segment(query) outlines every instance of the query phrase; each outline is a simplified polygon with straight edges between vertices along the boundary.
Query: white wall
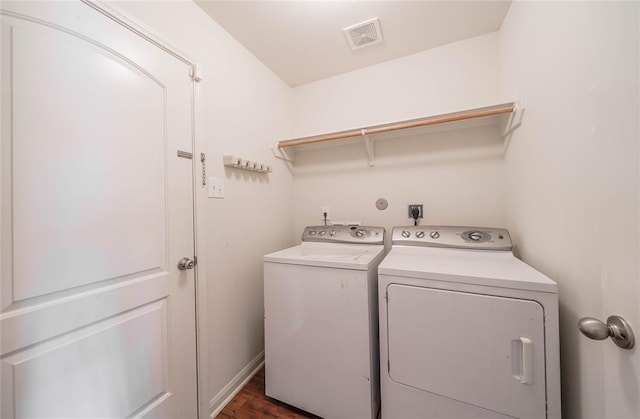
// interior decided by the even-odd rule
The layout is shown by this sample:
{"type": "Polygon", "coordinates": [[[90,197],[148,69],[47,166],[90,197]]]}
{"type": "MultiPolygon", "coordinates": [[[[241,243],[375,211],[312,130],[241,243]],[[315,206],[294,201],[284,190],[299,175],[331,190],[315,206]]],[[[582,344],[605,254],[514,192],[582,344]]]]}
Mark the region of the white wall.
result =
{"type": "MultiPolygon", "coordinates": [[[[321,222],[321,206],[331,206],[331,219],[339,221],[361,221],[366,224],[385,226],[389,231],[393,225],[408,225],[407,203],[423,203],[425,212],[424,223],[443,224],[504,226],[504,178],[501,141],[496,127],[481,128],[429,133],[406,138],[378,140],[375,144],[375,168],[368,167],[365,149],[362,145],[344,145],[313,150],[298,149],[295,156],[294,199],[295,225],[294,234],[299,235],[305,225],[321,222]],[[377,198],[386,198],[389,202],[388,210],[380,211],[374,205],[377,198]]],[[[498,103],[498,35],[493,33],[448,45],[295,88],[293,92],[294,136],[305,136],[439,114],[498,103]]]]}
{"type": "Polygon", "coordinates": [[[564,418],[640,417],[638,376],[640,372],[640,360],[637,351],[622,351],[608,342],[592,342],[579,334],[577,320],[587,315],[603,319],[612,314],[622,314],[639,329],[638,293],[638,70],[638,2],[520,2],[513,3],[500,32],[501,92],[504,98],[524,99],[526,107],[522,125],[512,136],[506,155],[507,207],[509,226],[523,259],[558,282],[561,311],[561,349],[564,418]]]}
{"type": "Polygon", "coordinates": [[[263,304],[262,255],[293,244],[291,174],[281,161],[274,159],[269,147],[273,142],[290,135],[289,115],[290,89],[191,1],[155,2],[122,2],[117,5],[165,39],[172,45],[202,65],[205,74],[200,88],[197,156],[201,150],[207,154],[207,168],[209,176],[224,177],[226,199],[206,199],[202,187],[197,192],[204,203],[197,232],[199,237],[200,277],[206,281],[208,315],[203,320],[208,338],[208,363],[206,404],[220,393],[263,349],[263,304]],[[267,176],[223,168],[222,161],[223,154],[231,154],[270,164],[274,167],[273,172],[267,176]]]}
{"type": "Polygon", "coordinates": [[[426,116],[493,104],[497,97],[498,77],[498,35],[493,33],[458,42],[308,84],[293,89],[293,107],[292,112],[293,136],[300,137],[426,116]]]}

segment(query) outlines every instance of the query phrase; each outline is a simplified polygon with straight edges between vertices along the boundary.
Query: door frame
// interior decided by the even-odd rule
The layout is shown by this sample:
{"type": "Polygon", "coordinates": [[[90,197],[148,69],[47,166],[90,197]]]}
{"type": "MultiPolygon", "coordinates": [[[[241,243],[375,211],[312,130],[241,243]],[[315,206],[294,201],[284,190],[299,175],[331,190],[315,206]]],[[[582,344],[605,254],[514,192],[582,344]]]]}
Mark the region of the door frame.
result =
{"type": "Polygon", "coordinates": [[[199,156],[203,149],[199,133],[202,121],[199,112],[199,83],[202,79],[202,68],[198,63],[174,47],[154,31],[117,7],[102,0],[78,0],[110,19],[189,66],[189,75],[192,80],[192,110],[191,114],[193,159],[192,160],[193,220],[194,254],[198,263],[194,269],[195,308],[196,346],[197,413],[199,418],[207,418],[209,414],[207,375],[208,367],[208,340],[206,336],[207,327],[206,270],[205,258],[199,258],[199,250],[205,248],[204,235],[198,235],[198,228],[199,214],[205,214],[205,186],[200,181],[197,166],[200,162],[199,156]]]}

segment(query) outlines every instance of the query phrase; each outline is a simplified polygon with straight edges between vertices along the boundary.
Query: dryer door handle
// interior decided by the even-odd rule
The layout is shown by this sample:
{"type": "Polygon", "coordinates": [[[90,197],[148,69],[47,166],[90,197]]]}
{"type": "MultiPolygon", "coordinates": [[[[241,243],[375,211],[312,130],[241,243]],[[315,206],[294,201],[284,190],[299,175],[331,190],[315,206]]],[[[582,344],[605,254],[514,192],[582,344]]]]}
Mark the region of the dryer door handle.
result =
{"type": "Polygon", "coordinates": [[[520,337],[511,341],[512,376],[522,384],[533,384],[533,371],[534,367],[533,360],[533,342],[530,338],[520,337]]]}

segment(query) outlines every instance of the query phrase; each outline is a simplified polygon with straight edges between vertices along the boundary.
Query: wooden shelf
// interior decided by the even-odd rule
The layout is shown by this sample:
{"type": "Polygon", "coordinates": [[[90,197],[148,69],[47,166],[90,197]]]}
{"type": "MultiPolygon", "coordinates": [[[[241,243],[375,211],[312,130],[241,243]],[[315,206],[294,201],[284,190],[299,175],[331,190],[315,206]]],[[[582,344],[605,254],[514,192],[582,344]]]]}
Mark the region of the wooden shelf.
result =
{"type": "MultiPolygon", "coordinates": [[[[369,164],[373,166],[373,146],[370,136],[375,134],[390,133],[394,131],[399,131],[441,124],[453,123],[468,120],[483,118],[513,113],[516,107],[514,102],[510,102],[501,104],[485,107],[444,114],[380,125],[331,133],[327,134],[293,139],[280,141],[277,144],[277,148],[280,152],[284,152],[286,148],[331,141],[362,137],[365,142],[369,156],[369,164]]],[[[290,160],[285,153],[283,159],[290,160]]]]}

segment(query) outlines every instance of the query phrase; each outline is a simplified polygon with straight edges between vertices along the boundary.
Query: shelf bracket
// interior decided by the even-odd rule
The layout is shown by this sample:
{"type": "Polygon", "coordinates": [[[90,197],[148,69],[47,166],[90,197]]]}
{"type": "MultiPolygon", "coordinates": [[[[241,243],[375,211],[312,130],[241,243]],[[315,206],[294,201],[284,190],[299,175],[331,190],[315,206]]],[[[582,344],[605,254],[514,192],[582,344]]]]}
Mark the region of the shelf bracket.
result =
{"type": "Polygon", "coordinates": [[[363,128],[361,131],[361,134],[364,140],[368,157],[368,163],[369,167],[374,167],[375,165],[375,148],[372,140],[369,135],[366,134],[366,129],[363,128]]]}
{"type": "Polygon", "coordinates": [[[292,156],[285,150],[283,148],[279,147],[277,143],[271,147],[271,150],[275,158],[291,163],[294,161],[292,156]]]}
{"type": "Polygon", "coordinates": [[[524,104],[524,100],[514,103],[513,110],[509,115],[508,119],[505,125],[504,130],[501,135],[501,138],[509,138],[514,131],[521,126],[524,113],[525,109],[524,104]]]}

